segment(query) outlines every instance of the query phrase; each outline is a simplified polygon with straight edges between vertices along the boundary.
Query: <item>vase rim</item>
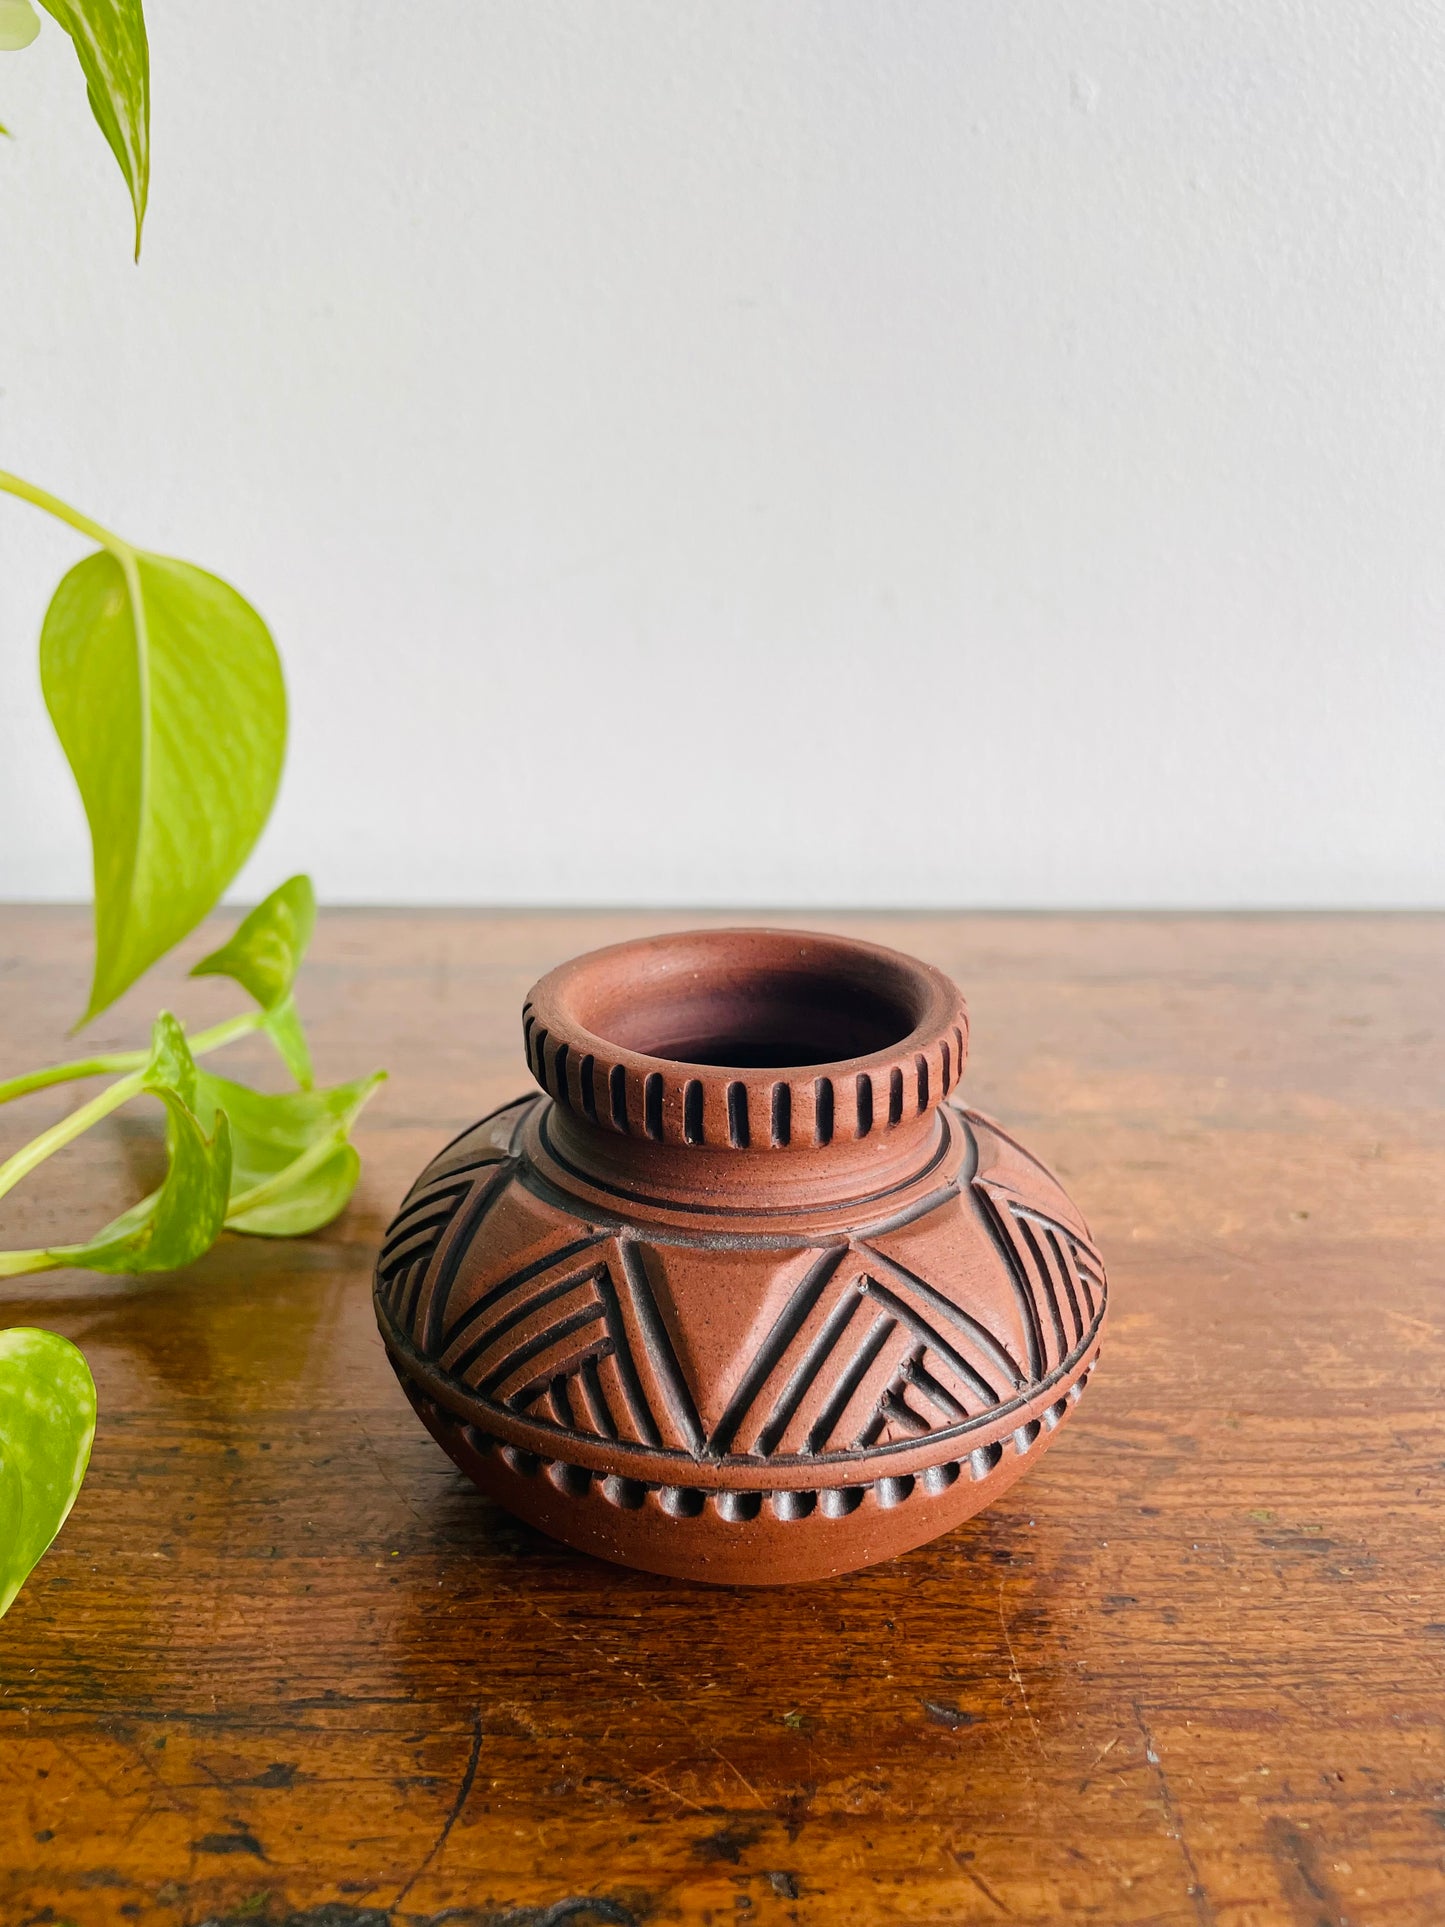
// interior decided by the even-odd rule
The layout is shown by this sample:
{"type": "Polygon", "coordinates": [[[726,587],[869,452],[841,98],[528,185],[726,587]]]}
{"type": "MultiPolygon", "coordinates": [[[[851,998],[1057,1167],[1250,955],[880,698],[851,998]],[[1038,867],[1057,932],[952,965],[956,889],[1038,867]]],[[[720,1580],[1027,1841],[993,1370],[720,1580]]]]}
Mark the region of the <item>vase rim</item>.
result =
{"type": "Polygon", "coordinates": [[[967,1055],[968,1017],[962,993],[940,969],[904,953],[851,936],[761,926],[693,929],[627,940],[578,956],[541,977],[523,1005],[524,1040],[529,1068],[541,1087],[578,1122],[646,1142],[739,1150],[787,1150],[884,1137],[934,1111],[957,1083],[967,1055]]]}

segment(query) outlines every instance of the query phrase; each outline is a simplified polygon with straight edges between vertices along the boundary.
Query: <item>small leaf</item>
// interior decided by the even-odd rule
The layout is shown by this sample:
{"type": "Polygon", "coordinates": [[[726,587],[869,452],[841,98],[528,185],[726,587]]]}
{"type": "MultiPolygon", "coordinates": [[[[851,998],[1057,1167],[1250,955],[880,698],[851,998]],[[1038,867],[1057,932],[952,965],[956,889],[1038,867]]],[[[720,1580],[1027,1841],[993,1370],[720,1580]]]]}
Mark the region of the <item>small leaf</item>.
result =
{"type": "Polygon", "coordinates": [[[304,874],[291,877],[246,915],[228,942],[202,959],[191,969],[192,976],[225,975],[244,987],[264,1010],[274,1009],[290,992],[314,930],[316,906],[312,882],[304,874]]]}
{"type": "Polygon", "coordinates": [[[47,611],[39,648],[46,703],[81,792],[91,830],[95,877],[96,959],[86,1022],[113,1001],[210,911],[253,847],[274,801],[284,753],[287,711],[280,665],[270,634],[253,608],[226,583],[186,563],[125,549],[92,554],[65,575],[47,611]]]}
{"type": "Polygon", "coordinates": [[[385,1073],[326,1089],[264,1094],[202,1070],[197,1073],[197,1115],[204,1125],[224,1115],[230,1122],[234,1150],[228,1228],[257,1235],[296,1236],[319,1228],[339,1215],[353,1191],[360,1169],[359,1159],[347,1140],[356,1117],[384,1078],[385,1073]]]}
{"type": "Polygon", "coordinates": [[[40,22],[29,0],[0,0],[0,51],[17,51],[31,44],[39,34],[40,22]]]}
{"type": "Polygon", "coordinates": [[[145,1089],[166,1104],[168,1168],[163,1184],[85,1243],[49,1248],[46,1255],[52,1262],[108,1273],[133,1273],[181,1269],[207,1252],[223,1228],[230,1191],[232,1160],[229,1126],[224,1114],[211,1113],[209,1138],[191,1105],[197,1100],[199,1077],[178,1022],[164,1012],[154,1027],[151,1059],[143,1073],[145,1089]]]}
{"type": "Polygon", "coordinates": [[[23,1582],[50,1545],[70,1511],[85,1474],[95,1430],[96,1402],[94,1383],[84,1357],[71,1342],[51,1332],[19,1327],[0,1332],[0,1617],[9,1609],[23,1582]]]}
{"type": "Polygon", "coordinates": [[[313,1076],[308,1045],[290,992],[314,930],[316,911],[314,891],[309,877],[300,875],[290,878],[245,917],[227,943],[194,965],[191,975],[225,975],[238,983],[254,997],[265,1014],[264,1026],[300,1086],[310,1088],[313,1076]]]}
{"type": "Polygon", "coordinates": [[[141,0],[40,0],[44,7],[72,39],[86,82],[91,111],[118,162],[130,193],[135,217],[135,253],[138,260],[149,185],[149,51],[141,0]]]}
{"type": "Polygon", "coordinates": [[[60,1264],[109,1273],[135,1273],[180,1270],[210,1250],[223,1227],[229,1191],[230,1145],[227,1119],[218,1116],[212,1136],[208,1140],[193,1115],[171,1094],[158,1093],[166,1103],[169,1168],[163,1185],[82,1245],[50,1247],[49,1255],[60,1264]]]}

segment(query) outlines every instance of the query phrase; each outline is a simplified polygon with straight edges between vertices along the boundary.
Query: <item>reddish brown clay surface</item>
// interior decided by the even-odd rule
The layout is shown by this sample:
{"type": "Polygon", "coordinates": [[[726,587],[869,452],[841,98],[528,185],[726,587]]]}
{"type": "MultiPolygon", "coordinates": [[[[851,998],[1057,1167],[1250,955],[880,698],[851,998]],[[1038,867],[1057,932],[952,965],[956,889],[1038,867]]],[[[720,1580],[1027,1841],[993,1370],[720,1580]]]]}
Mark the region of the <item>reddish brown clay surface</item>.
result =
{"type": "Polygon", "coordinates": [[[463,1134],[428,1165],[389,1229],[375,1277],[377,1318],[393,1365],[428,1430],[479,1487],[533,1525],[592,1554],[660,1573],[737,1584],[814,1580],[890,1558],[958,1525],[1019,1479],[1073,1411],[1097,1357],[1106,1301],[1104,1269],[1083,1220],[1047,1170],[994,1123],[950,1101],[967,1058],[967,1017],[960,992],[939,970],[870,943],[790,931],[712,930],[641,939],[588,954],[542,978],[523,1009],[526,1058],[545,1095],[519,1098],[463,1134]]]}

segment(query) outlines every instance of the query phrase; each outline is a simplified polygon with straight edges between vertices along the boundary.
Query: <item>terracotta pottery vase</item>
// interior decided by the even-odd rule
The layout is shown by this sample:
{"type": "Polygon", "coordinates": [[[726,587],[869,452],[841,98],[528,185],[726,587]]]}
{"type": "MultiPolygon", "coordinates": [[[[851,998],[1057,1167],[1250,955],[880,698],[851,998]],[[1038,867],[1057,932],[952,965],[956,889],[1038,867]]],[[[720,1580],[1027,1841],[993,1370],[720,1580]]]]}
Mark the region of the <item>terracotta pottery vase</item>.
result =
{"type": "Polygon", "coordinates": [[[543,1093],[521,1097],[466,1131],[427,1166],[390,1227],[376,1270],[375,1308],[400,1383],[437,1442],[486,1494],[552,1536],[601,1557],[661,1573],[730,1584],[819,1579],[893,1556],[949,1530],[998,1496],[1035,1461],[1074,1409],[1097,1357],[1106,1304],[1105,1271],[1082,1218],[1047,1170],[994,1123],[950,1101],[964,1067],[968,1021],[961,993],[938,969],[869,943],[789,931],[745,928],[661,936],[600,949],[554,970],[534,987],[522,1015],[527,1062],[543,1093]]]}

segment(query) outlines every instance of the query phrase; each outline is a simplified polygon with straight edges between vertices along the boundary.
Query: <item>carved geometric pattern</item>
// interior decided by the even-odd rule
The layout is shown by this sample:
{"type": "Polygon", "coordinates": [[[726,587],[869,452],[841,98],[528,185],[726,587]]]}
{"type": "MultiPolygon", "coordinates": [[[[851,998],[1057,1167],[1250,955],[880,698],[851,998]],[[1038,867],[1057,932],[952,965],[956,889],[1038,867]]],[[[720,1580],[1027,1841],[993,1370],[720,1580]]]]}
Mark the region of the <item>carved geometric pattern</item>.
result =
{"type": "Polygon", "coordinates": [[[840,1242],[751,1254],[709,1250],[706,1239],[654,1243],[615,1223],[589,1224],[574,1201],[548,1196],[512,1143],[530,1104],[499,1113],[448,1148],[405,1202],[385,1240],[377,1272],[377,1298],[389,1322],[438,1372],[484,1406],[578,1440],[626,1442],[703,1464],[835,1462],[970,1429],[1080,1359],[1097,1330],[1107,1288],[1098,1254],[1083,1233],[1020,1198],[1018,1148],[997,1133],[986,1138],[993,1161],[961,1192],[951,1181],[874,1231],[840,1242]],[[980,1254],[963,1303],[928,1275],[940,1253],[959,1250],[960,1218],[980,1254]],[[692,1371],[689,1333],[706,1320],[716,1353],[720,1318],[733,1365],[720,1379],[692,1371]],[[731,1271],[749,1267],[729,1291],[714,1261],[731,1271]]]}
{"type": "Polygon", "coordinates": [[[743,1371],[740,1384],[715,1424],[705,1425],[648,1275],[655,1266],[665,1278],[666,1253],[639,1240],[598,1234],[505,1277],[443,1328],[436,1356],[446,1374],[495,1404],[585,1437],[617,1439],[688,1452],[697,1458],[794,1456],[860,1452],[888,1437],[915,1437],[990,1411],[1029,1382],[1006,1346],[981,1323],[881,1252],[841,1245],[817,1254],[743,1371]]]}
{"type": "Polygon", "coordinates": [[[1078,1402],[1095,1361],[1107,1290],[1103,1266],[1074,1207],[1039,1160],[987,1118],[943,1105],[943,1146],[897,1200],[878,1196],[871,1220],[830,1237],[734,1235],[715,1219],[653,1232],[621,1197],[615,1213],[564,1188],[525,1148],[534,1129],[547,1156],[545,1099],[519,1099],[465,1132],[434,1159],[390,1227],[377,1267],[377,1314],[409,1399],[446,1450],[480,1482],[522,1480],[551,1490],[531,1503],[577,1502],[729,1522],[848,1517],[861,1507],[885,1511],[973,1485],[978,1495],[1018,1475],[1078,1402]]]}
{"type": "MultiPolygon", "coordinates": [[[[616,1509],[630,1513],[652,1503],[671,1517],[697,1517],[708,1505],[728,1524],[757,1519],[766,1506],[779,1521],[801,1521],[816,1512],[835,1518],[848,1516],[870,1501],[881,1510],[896,1508],[918,1493],[936,1498],[964,1478],[977,1483],[990,1479],[1003,1463],[1007,1450],[1000,1440],[927,1468],[920,1475],[885,1476],[864,1483],[771,1491],[700,1488],[595,1472],[568,1461],[518,1449],[460,1419],[405,1381],[406,1392],[423,1420],[452,1450],[481,1459],[496,1454],[511,1472],[527,1479],[542,1477],[571,1498],[584,1498],[591,1490],[616,1509]]],[[[1026,1460],[1080,1399],[1091,1374],[1091,1366],[1082,1372],[1063,1397],[1046,1410],[1042,1418],[1017,1428],[1008,1441],[1017,1460],[1026,1460]]]]}
{"type": "Polygon", "coordinates": [[[1039,1379],[1058,1369],[1084,1340],[1105,1300],[1105,1277],[1102,1259],[1087,1239],[1022,1203],[1001,1187],[979,1177],[973,1184],[1010,1264],[1025,1321],[1030,1379],[1039,1379]]]}
{"type": "Polygon", "coordinates": [[[480,1179],[483,1184],[492,1179],[504,1156],[494,1153],[470,1160],[439,1177],[426,1177],[407,1198],[385,1235],[376,1270],[378,1295],[398,1326],[411,1327],[425,1276],[440,1245],[468,1199],[474,1195],[480,1179]]]}
{"type": "Polygon", "coordinates": [[[802,1141],[822,1146],[842,1137],[857,1140],[888,1132],[951,1093],[963,1073],[967,1044],[967,1019],[962,1012],[909,1060],[872,1073],[861,1071],[846,1079],[789,1072],[749,1095],[747,1082],[738,1078],[727,1083],[725,1104],[713,1130],[708,1128],[703,1079],[656,1069],[640,1081],[621,1062],[576,1055],[568,1043],[552,1037],[529,1000],[523,1011],[523,1039],[529,1070],[557,1105],[584,1116],[592,1126],[658,1141],[667,1140],[669,1108],[681,1114],[680,1141],[692,1145],[726,1144],[735,1149],[766,1144],[779,1149],[802,1141]]]}

